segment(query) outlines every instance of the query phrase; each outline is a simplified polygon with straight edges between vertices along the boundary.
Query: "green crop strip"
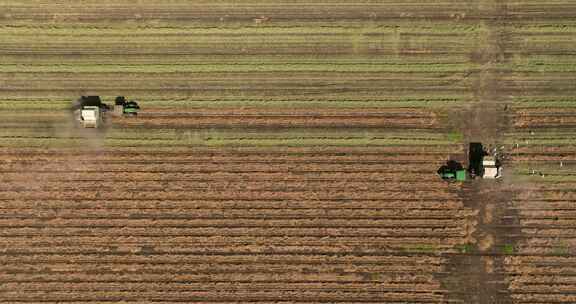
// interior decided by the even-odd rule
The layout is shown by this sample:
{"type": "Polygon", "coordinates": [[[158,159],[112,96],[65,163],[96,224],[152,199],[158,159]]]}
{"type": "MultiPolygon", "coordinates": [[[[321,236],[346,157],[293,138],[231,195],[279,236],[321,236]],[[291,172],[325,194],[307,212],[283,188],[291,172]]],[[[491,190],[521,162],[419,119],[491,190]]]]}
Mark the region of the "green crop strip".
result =
{"type": "Polygon", "coordinates": [[[558,182],[572,182],[576,181],[576,174],[574,174],[573,166],[567,163],[562,167],[560,167],[560,161],[552,162],[548,161],[545,163],[531,163],[525,162],[519,163],[515,163],[512,168],[511,172],[515,179],[526,182],[545,182],[549,183],[558,182]]]}
{"type": "MultiPolygon", "coordinates": [[[[420,97],[416,96],[394,97],[378,99],[374,97],[363,99],[350,100],[344,99],[348,96],[339,96],[343,99],[311,99],[291,100],[281,97],[253,100],[248,100],[240,96],[236,97],[215,96],[216,99],[196,100],[191,98],[180,100],[165,99],[165,97],[153,98],[148,95],[143,98],[128,96],[139,101],[144,113],[150,108],[158,110],[175,108],[190,109],[221,109],[228,108],[281,109],[295,108],[304,109],[350,108],[357,109],[392,108],[400,107],[413,108],[432,108],[454,106],[465,104],[471,97],[466,96],[454,95],[420,97]]],[[[0,115],[4,112],[26,112],[18,115],[28,115],[29,111],[38,112],[44,112],[49,111],[63,113],[68,110],[72,101],[78,96],[71,96],[69,101],[59,99],[49,100],[0,100],[0,115]]],[[[111,104],[115,96],[101,96],[104,101],[111,104]]]]}
{"type": "Polygon", "coordinates": [[[507,26],[506,30],[515,34],[516,35],[529,34],[540,33],[544,34],[557,33],[576,33],[576,25],[573,21],[567,20],[562,20],[557,23],[539,23],[535,24],[527,23],[521,23],[513,25],[507,26]]]}
{"type": "Polygon", "coordinates": [[[54,54],[56,55],[32,56],[0,55],[0,63],[8,65],[18,64],[29,65],[69,65],[73,64],[84,65],[147,65],[206,65],[210,64],[223,65],[289,65],[293,64],[326,65],[396,65],[400,66],[407,65],[437,65],[469,64],[469,57],[459,54],[446,54],[441,57],[431,54],[421,54],[416,57],[391,54],[383,55],[358,54],[354,55],[344,54],[304,54],[298,55],[290,54],[272,55],[268,54],[256,55],[252,54],[234,55],[208,55],[202,54],[198,55],[182,54],[169,56],[154,54],[123,56],[119,57],[113,56],[85,55],[78,57],[73,57],[54,54]]]}
{"type": "Polygon", "coordinates": [[[324,29],[317,31],[311,29],[307,32],[299,32],[292,30],[287,32],[279,30],[269,31],[258,29],[252,32],[245,29],[209,32],[192,29],[178,34],[167,34],[142,31],[139,36],[138,31],[124,31],[120,34],[107,33],[107,31],[88,32],[80,34],[76,32],[56,34],[45,33],[38,31],[15,33],[4,32],[0,33],[0,39],[7,45],[17,44],[28,45],[53,45],[77,43],[82,43],[84,47],[114,48],[120,45],[128,46],[135,45],[152,45],[163,48],[172,46],[173,47],[185,45],[202,47],[235,48],[242,46],[260,46],[264,45],[277,46],[312,45],[328,45],[332,46],[343,45],[358,47],[370,47],[397,48],[399,42],[407,43],[413,47],[419,45],[445,45],[449,42],[451,47],[473,47],[476,34],[461,35],[455,34],[457,38],[450,35],[436,35],[432,32],[427,35],[382,31],[370,31],[363,29],[342,31],[338,30],[324,29]]]}
{"type": "Polygon", "coordinates": [[[539,148],[554,146],[563,146],[567,145],[572,146],[576,146],[576,137],[573,135],[569,135],[564,138],[547,138],[513,137],[509,137],[504,140],[504,143],[513,147],[517,144],[521,147],[531,147],[536,150],[539,148]]]}
{"type": "Polygon", "coordinates": [[[524,97],[517,97],[512,100],[516,107],[523,108],[546,108],[550,107],[561,108],[569,108],[576,107],[576,98],[571,96],[567,97],[563,96],[559,96],[557,97],[534,97],[530,98],[524,97]]]}
{"type": "Polygon", "coordinates": [[[311,139],[307,138],[281,139],[233,139],[211,138],[183,140],[164,140],[116,139],[106,139],[101,142],[95,140],[73,139],[53,139],[5,138],[0,140],[0,147],[44,147],[48,148],[53,147],[80,147],[89,144],[98,144],[104,147],[150,147],[163,146],[167,147],[190,146],[218,147],[222,146],[237,147],[235,146],[254,147],[310,147],[314,146],[335,147],[405,146],[418,145],[425,145],[434,146],[451,144],[447,141],[431,141],[415,142],[411,140],[393,139],[395,140],[365,138],[343,139],[327,138],[323,139],[317,138],[311,139]]]}
{"type": "Polygon", "coordinates": [[[79,24],[69,23],[65,25],[57,24],[38,24],[32,27],[25,23],[20,24],[16,22],[9,25],[0,25],[3,35],[11,35],[76,36],[131,36],[136,37],[141,36],[162,35],[166,36],[175,35],[187,35],[191,36],[214,35],[306,35],[322,34],[339,35],[401,34],[403,33],[416,34],[428,33],[433,34],[468,34],[483,31],[483,26],[475,24],[457,24],[449,22],[401,21],[395,23],[350,21],[337,23],[333,22],[306,22],[305,26],[301,22],[287,21],[275,21],[273,25],[260,25],[244,22],[228,22],[221,24],[194,22],[186,22],[168,21],[155,25],[121,24],[107,24],[109,25],[83,23],[79,24]]]}
{"type": "Polygon", "coordinates": [[[81,146],[87,143],[96,143],[108,147],[132,147],[136,146],[143,147],[168,146],[204,146],[208,147],[231,146],[271,147],[279,146],[292,147],[331,146],[353,147],[358,146],[404,146],[417,145],[434,146],[455,144],[448,136],[443,134],[421,133],[371,133],[367,132],[343,134],[337,133],[323,132],[317,136],[311,136],[306,132],[272,132],[251,134],[216,131],[180,132],[175,131],[161,132],[148,131],[140,132],[135,131],[129,132],[113,131],[96,141],[99,133],[94,129],[94,136],[84,139],[81,134],[70,130],[71,134],[64,137],[45,137],[39,136],[31,138],[23,137],[32,134],[23,132],[20,137],[6,137],[0,139],[0,147],[22,146],[39,147],[81,146]]]}
{"type": "Polygon", "coordinates": [[[317,64],[301,63],[279,64],[212,64],[161,65],[157,64],[127,65],[105,65],[101,64],[97,65],[86,65],[80,64],[66,65],[62,64],[58,65],[44,65],[0,64],[0,73],[199,73],[222,72],[332,72],[364,72],[368,73],[381,72],[463,72],[478,68],[478,65],[456,63],[454,64],[442,63],[436,64],[432,63],[416,64],[357,63],[349,64],[317,64]]]}

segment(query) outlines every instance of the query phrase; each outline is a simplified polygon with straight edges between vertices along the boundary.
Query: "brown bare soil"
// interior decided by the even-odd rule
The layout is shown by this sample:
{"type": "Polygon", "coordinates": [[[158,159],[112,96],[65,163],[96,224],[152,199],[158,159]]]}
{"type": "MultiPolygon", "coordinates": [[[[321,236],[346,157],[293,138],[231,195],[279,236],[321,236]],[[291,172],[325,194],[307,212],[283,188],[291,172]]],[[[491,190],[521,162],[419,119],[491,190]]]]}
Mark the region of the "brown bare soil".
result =
{"type": "Polygon", "coordinates": [[[433,277],[447,262],[436,251],[450,251],[466,237],[461,231],[470,215],[457,197],[440,181],[434,178],[420,184],[418,174],[410,176],[410,164],[396,164],[397,171],[379,162],[366,166],[363,162],[378,159],[373,154],[322,158],[322,152],[309,150],[313,155],[254,155],[241,157],[232,152],[214,156],[203,153],[178,153],[173,159],[196,159],[191,163],[172,164],[168,161],[156,166],[151,158],[140,158],[141,166],[126,159],[118,163],[113,154],[101,153],[94,164],[86,163],[89,159],[59,162],[66,154],[54,157],[54,162],[46,162],[32,154],[7,158],[11,165],[3,167],[1,236],[4,244],[2,281],[8,282],[3,297],[8,300],[35,301],[41,296],[48,301],[97,301],[164,297],[164,301],[236,301],[277,300],[283,297],[311,302],[354,301],[442,301],[440,283],[433,277]],[[346,166],[358,173],[345,174],[346,166]],[[243,158],[244,165],[233,164],[243,158]],[[385,182],[378,185],[376,177],[385,182]]]}

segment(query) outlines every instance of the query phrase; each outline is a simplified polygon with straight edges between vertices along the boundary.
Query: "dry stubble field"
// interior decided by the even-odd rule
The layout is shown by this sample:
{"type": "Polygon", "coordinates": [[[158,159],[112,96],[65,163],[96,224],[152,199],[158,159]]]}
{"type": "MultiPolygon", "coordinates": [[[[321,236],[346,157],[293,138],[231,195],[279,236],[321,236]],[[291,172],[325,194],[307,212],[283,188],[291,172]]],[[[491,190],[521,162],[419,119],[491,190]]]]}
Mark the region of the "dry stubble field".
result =
{"type": "Polygon", "coordinates": [[[571,1],[360,1],[182,1],[45,1],[21,0],[0,3],[0,299],[5,302],[85,303],[89,302],[194,303],[576,303],[576,210],[575,203],[576,117],[574,75],[576,71],[576,4],[571,1]],[[504,180],[496,182],[473,181],[462,184],[445,184],[434,173],[448,157],[464,158],[466,143],[475,140],[499,143],[508,152],[504,180]],[[102,134],[70,128],[66,106],[79,95],[99,94],[109,101],[118,94],[138,99],[145,110],[137,119],[118,119],[102,134]]]}

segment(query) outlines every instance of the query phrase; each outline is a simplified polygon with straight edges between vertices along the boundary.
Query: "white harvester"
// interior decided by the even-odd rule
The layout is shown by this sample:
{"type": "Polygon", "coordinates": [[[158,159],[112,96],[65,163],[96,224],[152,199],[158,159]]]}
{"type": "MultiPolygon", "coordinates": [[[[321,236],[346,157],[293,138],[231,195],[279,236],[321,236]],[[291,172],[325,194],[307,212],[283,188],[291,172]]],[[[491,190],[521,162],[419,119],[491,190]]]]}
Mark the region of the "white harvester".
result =
{"type": "Polygon", "coordinates": [[[73,104],[72,108],[74,115],[75,121],[81,126],[85,128],[100,128],[103,126],[105,113],[110,109],[106,104],[102,103],[99,96],[83,96],[73,104]]]}

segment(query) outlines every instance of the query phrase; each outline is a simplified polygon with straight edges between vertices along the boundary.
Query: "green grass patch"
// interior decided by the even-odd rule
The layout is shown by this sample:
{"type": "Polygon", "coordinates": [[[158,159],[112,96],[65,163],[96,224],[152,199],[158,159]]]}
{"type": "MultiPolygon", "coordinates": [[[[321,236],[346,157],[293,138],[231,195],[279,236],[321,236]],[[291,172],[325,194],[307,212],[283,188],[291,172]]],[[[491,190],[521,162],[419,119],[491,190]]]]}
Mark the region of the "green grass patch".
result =
{"type": "Polygon", "coordinates": [[[559,255],[570,255],[570,245],[565,242],[559,242],[553,246],[552,250],[552,254],[559,255]]]}
{"type": "Polygon", "coordinates": [[[514,254],[515,250],[514,246],[510,244],[505,244],[502,249],[502,253],[506,255],[510,255],[514,254]]]}
{"type": "Polygon", "coordinates": [[[446,135],[447,139],[448,140],[455,143],[459,142],[463,142],[464,138],[464,136],[462,132],[456,131],[452,131],[446,135]]]}

